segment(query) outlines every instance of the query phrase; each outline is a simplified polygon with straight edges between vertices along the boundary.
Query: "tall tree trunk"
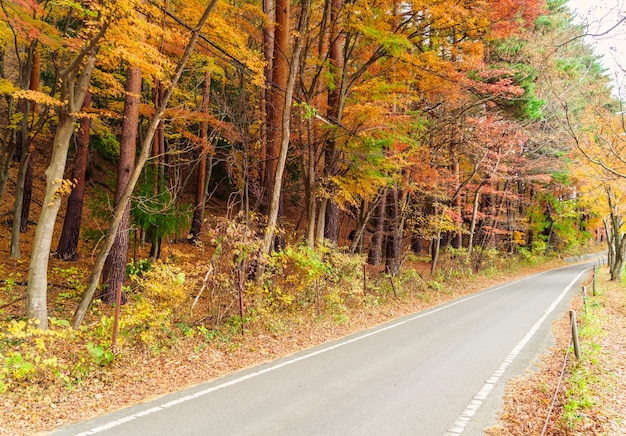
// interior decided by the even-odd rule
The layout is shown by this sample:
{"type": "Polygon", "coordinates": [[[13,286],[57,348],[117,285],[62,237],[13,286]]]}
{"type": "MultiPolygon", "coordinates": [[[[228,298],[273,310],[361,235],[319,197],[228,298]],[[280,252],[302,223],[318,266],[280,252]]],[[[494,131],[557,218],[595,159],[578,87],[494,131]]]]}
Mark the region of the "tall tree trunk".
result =
{"type": "Polygon", "coordinates": [[[74,59],[66,65],[60,74],[61,80],[61,95],[59,101],[66,101],[65,105],[57,109],[58,122],[50,158],[50,164],[45,172],[46,182],[42,209],[35,232],[28,273],[26,308],[27,318],[36,322],[39,329],[46,330],[48,326],[47,311],[47,271],[54,227],[64,189],[63,179],[70,141],[72,136],[77,115],[82,105],[90,83],[98,50],[98,42],[107,31],[110,21],[105,21],[97,33],[74,59]]]}
{"type": "Polygon", "coordinates": [[[608,232],[607,241],[609,252],[608,260],[609,258],[610,281],[621,281],[624,268],[624,264],[626,260],[626,233],[621,230],[624,224],[624,220],[618,215],[617,206],[614,196],[610,187],[607,187],[606,190],[609,209],[610,226],[604,225],[608,232]]]}
{"type": "MultiPolygon", "coordinates": [[[[32,194],[34,139],[28,125],[29,115],[35,116],[36,106],[34,102],[23,101],[21,103],[23,115],[21,122],[21,128],[18,137],[21,154],[16,187],[16,191],[12,225],[11,249],[10,258],[20,258],[20,253],[19,243],[20,239],[20,232],[25,232],[27,228],[29,214],[32,194]]],[[[32,60],[29,64],[30,66],[29,83],[29,90],[38,90],[40,79],[40,56],[36,47],[37,43],[35,41],[31,46],[32,60]]]]}
{"type": "MultiPolygon", "coordinates": [[[[123,194],[130,181],[131,174],[135,165],[136,143],[138,129],[140,98],[142,79],[142,73],[139,67],[132,66],[128,69],[125,90],[125,98],[120,141],[120,155],[118,165],[118,175],[114,201],[116,207],[121,203],[123,194]]],[[[102,300],[109,304],[115,303],[116,291],[126,280],[126,267],[128,259],[130,216],[130,204],[127,203],[121,218],[120,225],[110,252],[104,265],[103,276],[104,290],[102,300]]]]}
{"type": "MultiPolygon", "coordinates": [[[[275,0],[275,17],[274,40],[272,63],[272,79],[273,86],[270,94],[268,112],[268,124],[266,152],[264,199],[261,205],[261,212],[269,215],[274,194],[278,194],[280,203],[280,192],[275,192],[275,182],[281,144],[284,136],[283,127],[283,115],[285,111],[287,83],[288,83],[289,69],[288,59],[289,53],[290,9],[290,0],[275,0]]],[[[297,65],[296,61],[293,66],[297,65]]]]}
{"type": "Polygon", "coordinates": [[[401,246],[400,223],[400,209],[398,191],[397,186],[389,190],[387,197],[387,201],[385,211],[386,218],[385,227],[385,263],[387,271],[393,276],[399,271],[400,266],[401,246]]]}
{"type": "MultiPolygon", "coordinates": [[[[274,0],[263,0],[263,11],[266,16],[266,21],[263,27],[263,48],[265,63],[264,71],[265,77],[265,88],[262,94],[262,105],[264,120],[261,127],[261,140],[264,145],[261,149],[260,164],[260,185],[266,187],[267,185],[267,177],[268,173],[267,164],[267,148],[269,145],[269,138],[268,131],[270,127],[270,115],[272,111],[272,105],[271,100],[273,92],[273,65],[275,22],[275,15],[274,0]]],[[[263,191],[261,201],[265,200],[265,194],[263,191]]],[[[262,213],[264,207],[262,203],[262,213]]]]}
{"type": "MultiPolygon", "coordinates": [[[[26,232],[28,227],[28,221],[32,197],[34,168],[34,138],[29,134],[28,149],[29,147],[29,159],[27,159],[27,166],[24,181],[24,185],[22,207],[20,221],[20,232],[26,232]]],[[[32,67],[30,77],[29,89],[37,91],[39,89],[41,65],[40,64],[40,56],[39,51],[35,49],[32,58],[32,67]]],[[[36,103],[31,103],[30,113],[31,113],[34,121],[36,107],[36,103]]]]}
{"type": "Polygon", "coordinates": [[[316,187],[317,182],[316,165],[315,161],[316,159],[315,147],[313,145],[313,138],[314,132],[313,121],[310,117],[306,122],[307,128],[307,144],[306,151],[303,151],[303,164],[305,176],[304,179],[306,206],[306,237],[307,245],[311,248],[315,247],[315,229],[317,208],[316,187]]]}
{"type": "Polygon", "coordinates": [[[129,203],[134,188],[140,176],[142,170],[150,154],[153,137],[164,114],[168,103],[189,60],[202,30],[218,0],[211,0],[204,10],[203,14],[194,28],[188,43],[172,77],[161,102],[156,108],[147,130],[146,135],[143,139],[140,152],[134,169],[118,206],[114,209],[107,237],[101,250],[95,260],[87,285],[80,302],[74,314],[73,327],[78,328],[82,322],[91,302],[99,281],[106,258],[113,244],[122,220],[123,213],[129,203]]]}
{"type": "MultiPolygon", "coordinates": [[[[208,123],[206,119],[203,119],[200,124],[200,131],[201,147],[199,156],[197,182],[195,198],[194,211],[190,233],[190,240],[193,244],[198,241],[201,232],[204,213],[205,201],[205,185],[207,170],[207,155],[209,150],[208,133],[208,123]]],[[[210,91],[211,79],[210,72],[205,73],[201,107],[201,112],[204,116],[208,115],[210,91]]]]}
{"type": "Polygon", "coordinates": [[[455,194],[453,200],[453,207],[458,215],[460,221],[459,225],[459,229],[453,234],[451,244],[453,248],[458,249],[462,247],[462,229],[461,229],[463,221],[462,214],[462,208],[461,195],[459,191],[461,185],[460,166],[459,162],[456,158],[453,164],[453,175],[455,182],[455,194]]]}
{"type": "MultiPolygon", "coordinates": [[[[280,203],[283,173],[285,168],[290,138],[290,122],[291,108],[296,79],[299,68],[299,60],[302,47],[303,36],[308,26],[308,22],[311,0],[305,0],[301,3],[302,9],[298,29],[291,58],[291,68],[289,72],[287,83],[282,104],[281,125],[281,133],[280,152],[278,158],[272,191],[268,223],[264,237],[263,246],[263,252],[269,254],[271,249],[278,218],[280,203]]],[[[278,22],[278,17],[284,13],[288,19],[289,13],[289,0],[278,0],[276,13],[278,22]]],[[[263,266],[257,270],[259,279],[263,273],[263,266]]],[[[279,46],[275,46],[275,54],[278,47],[279,46]]],[[[277,39],[279,33],[277,28],[277,39]]]]}
{"type": "MultiPolygon", "coordinates": [[[[80,128],[76,135],[76,148],[73,166],[72,175],[75,185],[68,199],[67,207],[62,230],[57,250],[57,255],[63,260],[70,261],[74,261],[78,260],[78,245],[82,216],[85,188],[85,177],[88,161],[91,120],[88,116],[80,119],[80,128]]],[[[84,110],[89,108],[91,104],[91,94],[87,92],[83,105],[84,110]]]]}
{"type": "MultiPolygon", "coordinates": [[[[164,122],[160,120],[153,140],[152,149],[152,153],[154,161],[154,177],[153,192],[154,196],[158,198],[165,188],[166,179],[165,178],[166,158],[164,122]]],[[[146,232],[150,238],[151,244],[150,257],[155,260],[159,258],[161,253],[162,232],[155,224],[151,224],[146,232]]],[[[157,80],[155,81],[153,98],[154,106],[158,107],[163,96],[163,85],[161,81],[157,80]]]]}
{"type": "MultiPolygon", "coordinates": [[[[328,93],[328,117],[341,122],[342,89],[343,83],[342,79],[343,69],[343,40],[340,33],[338,20],[339,14],[343,6],[343,0],[331,0],[331,7],[330,20],[332,24],[330,35],[330,51],[329,56],[331,72],[334,79],[334,88],[328,93]]],[[[337,203],[330,197],[326,208],[325,227],[324,234],[327,239],[336,244],[339,237],[339,209],[337,203]]],[[[324,176],[329,179],[337,175],[338,171],[338,153],[335,135],[331,135],[325,143],[324,152],[324,176]]],[[[335,188],[332,183],[328,190],[332,193],[335,188]]]]}

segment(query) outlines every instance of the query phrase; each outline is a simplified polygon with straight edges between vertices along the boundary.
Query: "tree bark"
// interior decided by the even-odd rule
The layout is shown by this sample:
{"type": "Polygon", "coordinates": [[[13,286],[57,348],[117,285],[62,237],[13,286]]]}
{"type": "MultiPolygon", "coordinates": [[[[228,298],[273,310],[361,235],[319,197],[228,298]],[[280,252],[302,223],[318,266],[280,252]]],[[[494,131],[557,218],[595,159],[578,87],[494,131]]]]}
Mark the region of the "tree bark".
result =
{"type": "Polygon", "coordinates": [[[368,263],[377,266],[382,264],[382,252],[385,229],[385,214],[387,194],[383,194],[375,212],[373,219],[375,229],[371,241],[368,254],[368,263]]]}
{"type": "MultiPolygon", "coordinates": [[[[32,113],[34,118],[36,107],[34,102],[22,101],[22,107],[23,117],[21,123],[21,128],[18,137],[21,152],[16,191],[12,225],[11,249],[10,258],[16,259],[20,257],[20,250],[19,246],[20,238],[20,232],[25,232],[27,228],[29,214],[32,194],[33,170],[33,157],[34,149],[33,136],[29,135],[28,126],[29,115],[32,113]]],[[[40,55],[36,48],[37,44],[35,41],[31,46],[32,56],[32,62],[29,63],[30,67],[30,71],[29,90],[38,90],[40,79],[40,55]]]]}
{"type": "MultiPolygon", "coordinates": [[[[264,120],[261,127],[261,138],[262,142],[265,146],[261,147],[260,166],[259,170],[260,174],[259,180],[262,187],[268,184],[266,178],[268,173],[267,164],[267,149],[269,142],[268,132],[270,124],[270,114],[272,111],[271,98],[273,91],[272,82],[273,84],[273,67],[275,10],[274,5],[274,0],[263,0],[263,11],[267,18],[263,28],[263,50],[266,63],[264,68],[265,80],[265,88],[262,94],[262,105],[264,120]]],[[[261,200],[265,200],[265,193],[263,192],[261,200]]]]}
{"type": "MultiPolygon", "coordinates": [[[[289,52],[290,0],[275,0],[275,21],[271,81],[273,85],[270,94],[268,110],[268,123],[265,172],[264,199],[261,205],[261,212],[269,216],[274,195],[277,194],[279,203],[281,194],[275,189],[279,157],[284,136],[283,115],[285,111],[287,89],[289,76],[289,67],[288,60],[289,52]]],[[[295,62],[291,64],[295,67],[299,63],[295,62]]]]}
{"type": "MultiPolygon", "coordinates": [[[[332,0],[331,7],[330,20],[332,24],[330,35],[330,49],[329,58],[334,80],[334,88],[328,93],[328,111],[327,116],[340,122],[341,120],[342,91],[343,57],[343,40],[340,34],[338,22],[339,13],[343,6],[343,0],[332,0]]],[[[339,235],[339,209],[337,203],[330,197],[326,208],[325,226],[324,237],[337,245],[339,235]]],[[[339,166],[337,145],[335,136],[331,135],[326,142],[324,148],[324,174],[327,180],[329,180],[337,175],[339,166]]],[[[332,193],[336,188],[331,181],[328,190],[332,193]]]]}
{"type": "Polygon", "coordinates": [[[480,192],[487,182],[483,181],[475,191],[474,196],[472,214],[469,232],[468,249],[467,254],[467,258],[470,258],[473,250],[474,242],[474,236],[476,225],[479,204],[480,192]]]}
{"type": "MultiPolygon", "coordinates": [[[[62,260],[69,261],[78,261],[78,244],[81,224],[85,190],[85,177],[88,161],[91,120],[88,116],[80,119],[80,127],[76,137],[76,149],[73,166],[72,175],[75,185],[69,197],[62,230],[57,249],[57,254],[62,260]]],[[[88,109],[91,104],[91,94],[87,92],[83,105],[83,110],[88,109]]]]}
{"type": "MultiPolygon", "coordinates": [[[[204,213],[205,195],[205,185],[207,170],[207,155],[209,150],[208,135],[208,122],[204,119],[200,125],[200,131],[201,147],[199,156],[197,182],[195,197],[194,213],[190,233],[190,241],[195,244],[198,240],[201,232],[204,213]]],[[[204,80],[204,84],[201,107],[201,114],[208,115],[211,78],[210,73],[206,71],[204,80]]]]}
{"type": "Polygon", "coordinates": [[[77,115],[84,101],[95,65],[98,48],[98,41],[105,35],[111,21],[105,21],[98,32],[72,61],[68,63],[60,74],[61,80],[61,101],[68,101],[65,105],[57,109],[58,123],[50,158],[50,164],[45,172],[46,182],[43,205],[35,232],[31,257],[29,265],[27,290],[26,309],[27,318],[34,321],[39,329],[46,330],[48,326],[47,311],[47,272],[50,250],[55,223],[64,190],[63,180],[70,140],[72,136],[77,115]]]}
{"type": "MultiPolygon", "coordinates": [[[[280,152],[278,158],[272,191],[268,223],[264,237],[263,246],[263,252],[268,255],[271,249],[278,218],[280,203],[282,183],[282,179],[286,163],[290,137],[290,125],[291,107],[297,74],[299,69],[299,59],[302,48],[302,44],[303,36],[308,26],[309,8],[310,10],[311,0],[304,0],[302,3],[302,10],[298,30],[298,36],[295,37],[294,49],[291,58],[291,67],[288,78],[282,105],[281,124],[281,133],[280,152]]],[[[279,0],[277,3],[277,22],[279,15],[285,14],[289,15],[288,8],[289,4],[289,0],[279,0]],[[284,10],[279,13],[279,8],[284,10]]],[[[257,270],[257,278],[260,278],[264,271],[263,266],[257,270]]]]}
{"type": "MultiPolygon", "coordinates": [[[[135,165],[136,143],[138,130],[140,98],[142,79],[142,73],[139,67],[132,66],[128,69],[125,90],[125,97],[120,142],[120,155],[118,165],[118,175],[114,201],[116,208],[122,201],[122,196],[129,183],[132,171],[135,165]]],[[[121,218],[120,226],[103,269],[103,290],[102,301],[109,304],[115,303],[117,287],[124,283],[126,276],[126,267],[128,259],[130,217],[130,204],[127,203],[121,218]]]]}
{"type": "Polygon", "coordinates": [[[400,222],[400,211],[398,191],[397,187],[390,189],[387,195],[387,200],[385,210],[386,219],[385,224],[385,265],[388,272],[393,276],[399,271],[400,265],[401,247],[400,222]]]}

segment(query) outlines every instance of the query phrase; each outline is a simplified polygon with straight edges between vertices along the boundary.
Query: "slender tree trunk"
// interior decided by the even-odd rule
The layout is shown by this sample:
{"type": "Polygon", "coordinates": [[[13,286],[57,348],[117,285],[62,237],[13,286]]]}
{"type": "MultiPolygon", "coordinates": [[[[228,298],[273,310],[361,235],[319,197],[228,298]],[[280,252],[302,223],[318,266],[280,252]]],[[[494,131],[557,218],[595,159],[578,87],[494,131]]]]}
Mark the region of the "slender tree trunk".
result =
{"type": "Polygon", "coordinates": [[[479,203],[480,193],[483,187],[485,186],[486,182],[482,182],[476,190],[474,195],[473,204],[472,214],[469,232],[469,236],[467,258],[469,259],[472,253],[474,244],[474,236],[476,225],[479,203]]]}
{"type": "Polygon", "coordinates": [[[388,191],[385,213],[386,215],[385,230],[385,264],[389,273],[393,276],[399,271],[400,265],[400,251],[401,247],[400,226],[399,200],[397,186],[388,191]]]}
{"type": "Polygon", "coordinates": [[[204,10],[203,14],[192,32],[190,39],[171,79],[170,84],[165,93],[151,120],[141,146],[141,150],[127,186],[118,205],[114,210],[107,237],[101,250],[95,260],[94,266],[81,300],[74,314],[73,327],[79,328],[91,302],[99,281],[106,258],[113,244],[122,220],[123,213],[129,202],[134,188],[140,176],[142,170],[150,154],[152,139],[167,107],[168,102],[193,52],[195,45],[204,26],[216,4],[218,0],[211,0],[204,10]]]}
{"type": "MultiPolygon", "coordinates": [[[[118,176],[114,200],[116,208],[122,201],[122,196],[129,183],[131,175],[135,165],[136,143],[138,129],[140,98],[142,79],[141,68],[132,66],[128,69],[125,90],[126,94],[125,98],[120,141],[120,154],[118,166],[118,176]]],[[[103,273],[103,282],[104,288],[102,300],[109,304],[115,303],[116,291],[124,282],[126,278],[126,267],[128,259],[130,217],[130,204],[127,202],[113,245],[105,263],[103,273]]]]}
{"type": "Polygon", "coordinates": [[[460,192],[458,192],[461,184],[460,177],[460,166],[459,161],[455,159],[453,166],[453,174],[455,182],[456,187],[455,188],[456,192],[453,199],[453,206],[459,217],[460,222],[459,224],[459,228],[453,235],[452,239],[451,244],[453,248],[458,249],[462,247],[462,232],[461,227],[463,222],[462,213],[462,205],[460,192]]]}
{"type": "Polygon", "coordinates": [[[312,119],[307,119],[307,140],[308,146],[306,152],[302,154],[307,156],[303,160],[303,166],[305,169],[305,176],[304,180],[306,205],[306,215],[307,219],[306,226],[306,237],[307,245],[312,249],[315,245],[315,228],[317,208],[317,201],[315,189],[317,182],[316,167],[315,163],[316,157],[315,148],[313,145],[314,128],[312,119]]]}
{"type": "Polygon", "coordinates": [[[382,252],[385,229],[385,212],[386,206],[387,194],[385,191],[376,209],[373,219],[375,229],[371,241],[368,254],[368,263],[377,266],[382,264],[382,252]]]}
{"type": "MultiPolygon", "coordinates": [[[[263,0],[263,11],[267,18],[263,28],[263,46],[264,56],[266,63],[264,68],[265,80],[265,88],[262,94],[262,105],[264,120],[262,124],[261,139],[264,145],[261,149],[260,162],[260,185],[266,188],[268,183],[266,179],[268,174],[267,161],[267,149],[269,146],[269,136],[268,131],[270,127],[270,115],[272,112],[272,107],[271,100],[273,92],[273,68],[275,9],[274,6],[274,0],[263,0]]],[[[267,195],[263,191],[261,200],[264,201],[267,195]]],[[[264,207],[262,203],[262,213],[264,207]]]]}
{"type": "MultiPolygon", "coordinates": [[[[34,148],[33,136],[29,133],[28,126],[29,114],[35,117],[36,106],[34,102],[23,101],[21,105],[23,114],[19,136],[19,147],[21,151],[20,166],[19,166],[12,225],[11,250],[10,257],[16,259],[20,257],[20,250],[19,246],[20,238],[20,232],[25,232],[27,229],[32,193],[34,148]]],[[[31,46],[32,54],[32,61],[30,64],[30,71],[29,90],[38,90],[40,78],[40,56],[35,43],[31,46]]]]}
{"type": "MultiPolygon", "coordinates": [[[[155,197],[159,197],[164,192],[166,180],[165,177],[166,159],[167,157],[166,152],[164,126],[162,119],[159,123],[153,140],[152,151],[154,162],[154,178],[153,193],[155,197]]],[[[162,233],[160,229],[152,223],[146,232],[150,238],[151,244],[150,257],[154,260],[160,258],[161,251],[162,233]]],[[[163,96],[163,84],[157,79],[154,86],[154,106],[158,107],[163,96]]]]}
{"type": "MultiPolygon", "coordinates": [[[[34,168],[34,158],[35,154],[34,145],[34,139],[31,135],[28,141],[29,155],[30,157],[27,161],[27,166],[24,181],[24,186],[22,206],[20,222],[20,232],[26,232],[28,228],[28,221],[32,197],[34,168]]],[[[33,55],[32,67],[30,77],[29,89],[37,91],[39,89],[41,65],[40,64],[40,56],[39,51],[35,49],[33,55]]],[[[31,103],[30,113],[31,113],[34,121],[36,108],[36,103],[31,103]]]]}
{"type": "MultiPolygon", "coordinates": [[[[432,242],[432,248],[431,257],[432,261],[431,266],[431,272],[430,270],[431,275],[435,273],[438,263],[441,245],[441,239],[442,233],[441,228],[441,224],[438,224],[437,234],[435,238],[432,242]]],[[[443,221],[443,217],[446,212],[445,206],[442,211],[440,221],[443,221]]],[[[435,207],[435,212],[433,213],[437,216],[438,214],[437,207],[435,207]]]]}
{"type": "Polygon", "coordinates": [[[23,197],[19,224],[20,232],[26,232],[28,229],[28,223],[32,198],[34,168],[34,142],[29,145],[30,150],[28,154],[29,156],[26,163],[26,169],[24,177],[23,197]]]}
{"type": "MultiPolygon", "coordinates": [[[[69,197],[62,230],[57,250],[57,254],[62,260],[69,261],[74,261],[78,260],[78,245],[82,216],[85,188],[86,188],[85,177],[88,161],[88,154],[89,146],[91,121],[89,117],[83,117],[80,121],[80,128],[76,135],[76,149],[73,166],[72,175],[75,185],[69,197]]],[[[83,105],[83,109],[88,109],[91,104],[91,94],[87,92],[83,105]]]]}
{"type": "MultiPolygon", "coordinates": [[[[205,185],[207,170],[207,155],[209,150],[208,135],[208,122],[204,119],[200,125],[200,130],[201,146],[198,167],[198,171],[194,211],[190,233],[190,240],[193,244],[198,241],[201,232],[204,213],[205,201],[205,185]]],[[[205,76],[201,107],[201,112],[204,116],[208,115],[210,91],[211,79],[210,73],[206,71],[205,76]]]]}
{"type": "MultiPolygon", "coordinates": [[[[330,20],[332,24],[330,35],[330,51],[329,56],[331,72],[334,79],[334,87],[328,95],[328,117],[341,122],[342,86],[343,56],[343,40],[340,35],[338,19],[339,13],[343,6],[343,0],[332,0],[331,7],[330,20]]],[[[330,197],[326,208],[325,227],[324,234],[327,239],[336,244],[339,237],[339,209],[337,203],[330,197]]],[[[326,142],[324,148],[324,173],[326,178],[329,179],[337,175],[339,166],[337,145],[335,136],[331,135],[326,142]]],[[[331,184],[329,190],[331,193],[337,188],[331,184]]]]}

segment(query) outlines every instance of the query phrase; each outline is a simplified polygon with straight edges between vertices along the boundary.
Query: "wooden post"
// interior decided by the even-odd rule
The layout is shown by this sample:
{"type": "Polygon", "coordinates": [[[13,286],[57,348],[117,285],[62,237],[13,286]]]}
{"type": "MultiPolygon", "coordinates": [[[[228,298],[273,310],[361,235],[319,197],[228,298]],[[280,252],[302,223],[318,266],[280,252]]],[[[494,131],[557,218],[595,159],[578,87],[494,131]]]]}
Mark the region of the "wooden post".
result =
{"type": "Polygon", "coordinates": [[[583,285],[582,288],[582,292],[583,304],[586,309],[587,301],[587,287],[583,285]]]}
{"type": "Polygon", "coordinates": [[[592,279],[592,288],[593,296],[596,296],[596,285],[597,269],[597,265],[594,265],[592,279]]]}
{"type": "Polygon", "coordinates": [[[364,262],[363,267],[363,291],[364,295],[367,295],[367,282],[366,269],[366,265],[364,262]]]}
{"type": "Polygon", "coordinates": [[[117,336],[119,323],[120,309],[121,305],[122,283],[120,282],[117,287],[116,292],[116,297],[114,317],[114,322],[112,336],[112,340],[111,347],[113,350],[116,346],[117,336]]]}
{"type": "Polygon", "coordinates": [[[398,296],[395,285],[392,273],[390,268],[387,268],[388,273],[389,275],[389,279],[392,287],[394,298],[398,299],[398,296]]]}
{"type": "Polygon", "coordinates": [[[576,313],[572,310],[569,311],[570,316],[571,330],[574,349],[574,352],[577,359],[581,359],[580,346],[576,318],[576,313]]]}
{"type": "Polygon", "coordinates": [[[242,260],[239,265],[237,270],[238,272],[238,288],[239,306],[241,321],[241,335],[244,336],[245,334],[245,330],[244,317],[245,313],[244,304],[244,276],[245,264],[242,260]]]}

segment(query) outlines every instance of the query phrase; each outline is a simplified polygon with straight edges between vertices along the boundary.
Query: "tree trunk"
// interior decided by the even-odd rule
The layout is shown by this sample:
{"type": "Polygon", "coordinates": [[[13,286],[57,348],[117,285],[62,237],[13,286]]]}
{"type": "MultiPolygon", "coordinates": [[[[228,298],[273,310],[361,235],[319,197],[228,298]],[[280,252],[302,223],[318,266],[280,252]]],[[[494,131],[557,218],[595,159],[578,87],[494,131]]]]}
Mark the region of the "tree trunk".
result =
{"type": "MultiPolygon", "coordinates": [[[[83,117],[80,121],[80,128],[76,136],[76,149],[72,173],[72,177],[75,182],[75,185],[68,199],[67,207],[62,230],[57,250],[57,254],[62,260],[69,261],[78,261],[78,253],[77,249],[78,245],[81,223],[85,189],[85,177],[88,160],[91,121],[89,117],[83,117]]],[[[89,108],[91,104],[91,94],[87,92],[83,105],[83,109],[89,108]]]]}
{"type": "Polygon", "coordinates": [[[75,58],[74,62],[69,63],[61,75],[63,79],[62,84],[61,101],[67,100],[67,104],[57,109],[58,123],[50,158],[50,164],[45,172],[46,183],[42,210],[36,227],[28,273],[26,312],[28,319],[36,322],[39,329],[46,330],[48,326],[47,311],[47,272],[49,257],[55,222],[61,202],[61,197],[67,187],[62,183],[66,164],[69,145],[73,132],[77,114],[82,106],[91,78],[97,54],[97,41],[104,35],[110,22],[106,22],[87,47],[75,58]],[[80,74],[77,71],[82,60],[84,60],[80,74]]]}
{"type": "MultiPolygon", "coordinates": [[[[343,6],[343,0],[332,0],[331,7],[330,20],[332,24],[332,28],[330,34],[330,51],[329,56],[331,73],[334,78],[334,88],[328,93],[328,118],[341,122],[342,88],[343,56],[343,40],[340,35],[338,19],[341,10],[343,6]]],[[[326,208],[325,227],[324,233],[325,238],[336,244],[339,237],[339,209],[337,203],[330,197],[326,208]]],[[[336,137],[332,134],[326,142],[324,146],[324,174],[327,180],[337,175],[339,166],[338,163],[338,153],[336,141],[336,137]]],[[[327,190],[332,193],[336,189],[336,186],[331,183],[327,190]]]]}
{"type": "Polygon", "coordinates": [[[377,266],[381,265],[382,261],[382,252],[385,229],[385,211],[386,207],[387,193],[385,192],[382,196],[380,201],[377,207],[373,218],[374,228],[374,233],[371,240],[368,255],[368,263],[377,266]]]}
{"type": "MultiPolygon", "coordinates": [[[[198,171],[194,211],[190,233],[190,242],[195,243],[199,240],[199,236],[201,232],[204,213],[205,197],[205,185],[207,170],[207,155],[209,150],[208,135],[208,122],[204,119],[200,125],[200,132],[201,146],[198,165],[198,171]]],[[[208,115],[211,79],[210,72],[206,72],[205,74],[201,108],[201,114],[208,115]]]]}
{"type": "Polygon", "coordinates": [[[616,203],[610,187],[606,188],[607,198],[607,202],[609,207],[610,227],[605,223],[605,227],[607,230],[607,241],[609,254],[608,258],[609,262],[610,278],[611,281],[621,281],[623,273],[624,265],[626,258],[626,234],[621,230],[624,224],[624,220],[619,216],[616,203]]]}
{"type": "Polygon", "coordinates": [[[453,166],[453,175],[455,182],[455,194],[453,200],[453,207],[457,213],[460,221],[459,225],[459,229],[453,234],[451,244],[453,248],[458,249],[462,247],[462,231],[461,227],[463,222],[462,215],[462,208],[461,195],[459,191],[461,186],[460,175],[460,166],[459,161],[455,159],[453,166]]]}
{"type": "Polygon", "coordinates": [[[474,244],[474,236],[477,218],[479,203],[480,193],[483,187],[485,186],[486,182],[482,182],[476,190],[474,195],[472,215],[471,220],[469,232],[469,236],[467,258],[469,259],[472,253],[474,244]]]}
{"type": "Polygon", "coordinates": [[[393,276],[399,271],[400,265],[401,238],[400,233],[400,220],[398,190],[396,186],[388,191],[385,213],[386,217],[385,224],[385,265],[388,272],[393,276]]]}
{"type": "MultiPolygon", "coordinates": [[[[273,92],[272,82],[273,84],[273,67],[275,10],[274,5],[274,0],[263,0],[263,11],[267,18],[263,28],[263,44],[264,58],[266,62],[264,69],[265,79],[265,88],[262,94],[262,106],[264,118],[264,122],[261,127],[261,141],[265,146],[261,147],[260,166],[259,170],[261,186],[267,186],[267,176],[268,172],[267,165],[267,149],[269,145],[269,140],[268,131],[270,127],[270,114],[272,111],[272,105],[271,100],[273,92]]],[[[265,200],[265,192],[263,191],[261,201],[265,200]]],[[[262,208],[265,207],[262,203],[262,208]]]]}
{"type": "MultiPolygon", "coordinates": [[[[27,166],[24,181],[24,186],[20,222],[20,232],[26,232],[28,227],[28,221],[31,203],[33,185],[34,163],[34,139],[31,135],[27,141],[30,159],[27,159],[27,166]]],[[[30,75],[29,89],[36,91],[39,89],[40,77],[40,56],[39,51],[35,49],[32,58],[32,67],[30,75]]],[[[36,103],[31,103],[30,113],[33,113],[33,121],[35,115],[36,107],[36,103]]]]}
{"type": "MultiPolygon", "coordinates": [[[[289,70],[288,58],[289,54],[290,7],[290,0],[275,0],[275,17],[274,40],[272,63],[272,79],[273,86],[270,94],[268,110],[268,123],[265,172],[264,199],[261,205],[261,213],[270,215],[271,204],[274,195],[278,195],[280,204],[280,191],[275,189],[275,182],[281,146],[284,136],[283,116],[285,111],[286,100],[286,91],[288,82],[289,70]]],[[[297,61],[293,63],[294,67],[299,63],[297,61]]]]}
{"type": "MultiPolygon", "coordinates": [[[[441,228],[441,224],[438,224],[437,234],[436,234],[435,238],[432,242],[431,261],[432,259],[431,268],[431,272],[430,270],[431,275],[435,273],[438,263],[441,246],[441,237],[442,233],[441,228]]],[[[444,216],[446,212],[445,206],[442,211],[440,221],[442,221],[444,216]]],[[[437,217],[438,211],[436,206],[434,213],[437,217]]]]}
{"type": "Polygon", "coordinates": [[[306,206],[306,240],[309,248],[315,247],[315,229],[317,209],[316,187],[317,181],[316,166],[315,162],[316,158],[315,148],[313,145],[313,121],[310,117],[306,122],[308,139],[307,142],[308,146],[305,152],[303,149],[303,164],[305,175],[304,179],[306,206]]]}
{"type": "Polygon", "coordinates": [[[39,329],[46,330],[48,326],[47,311],[47,270],[52,239],[56,217],[61,203],[61,197],[58,193],[61,187],[69,143],[73,134],[75,117],[68,109],[59,109],[58,114],[58,123],[53,145],[50,164],[45,173],[46,177],[46,185],[43,206],[34,235],[33,246],[28,273],[26,311],[28,319],[36,321],[39,329]]]}
{"type": "MultiPolygon", "coordinates": [[[[138,129],[140,98],[142,79],[141,68],[132,66],[128,69],[125,90],[126,92],[121,130],[120,145],[120,155],[118,165],[118,176],[114,200],[114,205],[118,206],[122,200],[122,195],[128,184],[135,164],[136,142],[138,129]]],[[[123,284],[126,278],[126,266],[128,262],[129,233],[130,223],[130,204],[127,202],[113,245],[105,263],[103,273],[103,282],[104,288],[102,300],[109,304],[113,304],[116,297],[115,293],[118,287],[123,284]]]]}
{"type": "MultiPolygon", "coordinates": [[[[16,259],[20,257],[20,250],[19,246],[20,236],[20,232],[25,232],[27,229],[32,193],[33,171],[33,161],[34,145],[32,135],[29,135],[28,126],[29,113],[35,114],[36,106],[34,102],[23,101],[23,117],[21,123],[21,130],[19,136],[19,148],[21,152],[17,183],[12,225],[11,251],[10,257],[16,259]]],[[[30,73],[29,90],[38,90],[40,79],[40,57],[39,53],[36,49],[36,42],[31,46],[32,54],[32,59],[30,73]]]]}
{"type": "MultiPolygon", "coordinates": [[[[302,11],[297,35],[303,35],[295,37],[294,49],[291,58],[291,67],[289,74],[282,104],[281,125],[281,137],[279,158],[278,158],[272,191],[268,224],[265,234],[263,244],[263,252],[268,255],[271,249],[278,217],[280,203],[282,183],[282,179],[286,163],[290,137],[290,123],[291,107],[297,74],[299,69],[299,59],[302,48],[302,44],[303,36],[308,26],[308,19],[311,0],[304,0],[302,3],[302,11]]],[[[288,24],[289,8],[289,0],[278,0],[276,13],[278,24],[280,15],[286,14],[288,24]]],[[[258,278],[262,275],[264,267],[262,267],[257,270],[260,274],[258,278]]],[[[280,33],[287,28],[283,27],[280,32],[277,31],[276,39],[279,39],[278,33],[280,33]]],[[[277,50],[280,51],[279,46],[275,46],[275,55],[277,50]]],[[[283,54],[287,54],[286,50],[283,54]]]]}

